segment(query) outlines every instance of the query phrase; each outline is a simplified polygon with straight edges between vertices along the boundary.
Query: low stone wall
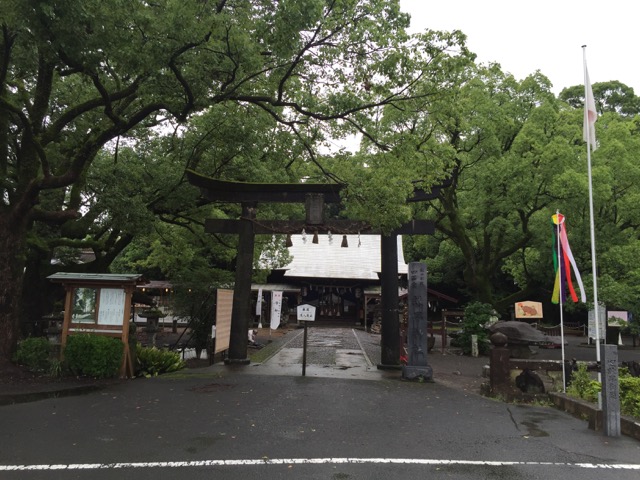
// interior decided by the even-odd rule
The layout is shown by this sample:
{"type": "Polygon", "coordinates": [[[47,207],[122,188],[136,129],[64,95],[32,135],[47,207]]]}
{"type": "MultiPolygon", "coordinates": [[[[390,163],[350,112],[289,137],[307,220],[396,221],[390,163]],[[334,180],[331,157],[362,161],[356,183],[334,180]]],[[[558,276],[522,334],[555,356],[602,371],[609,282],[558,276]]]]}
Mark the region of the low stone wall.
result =
{"type": "MultiPolygon", "coordinates": [[[[563,393],[559,393],[562,389],[562,362],[553,360],[538,360],[509,358],[508,349],[503,346],[493,347],[491,355],[489,395],[501,397],[508,401],[532,402],[549,399],[555,407],[581,419],[587,420],[590,429],[600,432],[604,431],[603,412],[598,406],[582,400],[570,397],[563,393]],[[526,370],[533,372],[542,380],[546,393],[524,393],[516,387],[516,377],[526,370]]],[[[620,427],[621,433],[640,440],[640,423],[631,417],[621,416],[620,427]]],[[[599,371],[596,362],[586,362],[587,369],[595,374],[599,371]]]]}
{"type": "MultiPolygon", "coordinates": [[[[516,387],[516,379],[524,370],[528,370],[534,373],[542,380],[545,392],[556,391],[562,390],[562,362],[554,360],[538,360],[509,358],[508,351],[494,351],[490,369],[491,385],[491,393],[495,396],[501,396],[508,400],[518,400],[537,399],[531,394],[524,393],[516,387]]],[[[596,367],[595,362],[592,364],[588,364],[588,368],[595,371],[596,367]]]]}
{"type": "MultiPolygon", "coordinates": [[[[546,392],[562,390],[562,373],[563,369],[562,362],[558,360],[543,360],[521,359],[509,358],[509,364],[510,374],[515,386],[515,379],[523,370],[527,369],[537,374],[544,381],[546,392]]],[[[598,369],[597,362],[580,362],[580,364],[585,364],[588,371],[593,372],[595,380],[598,369]]],[[[570,376],[570,372],[566,371],[567,368],[571,368],[570,364],[565,364],[565,373],[570,376]]]]}
{"type": "MultiPolygon", "coordinates": [[[[595,405],[583,400],[573,398],[561,393],[552,392],[548,395],[555,407],[568,413],[577,418],[587,420],[590,429],[601,432],[603,431],[603,411],[595,405]]],[[[620,421],[621,434],[640,440],[640,423],[631,417],[625,416],[621,416],[620,421]]]]}

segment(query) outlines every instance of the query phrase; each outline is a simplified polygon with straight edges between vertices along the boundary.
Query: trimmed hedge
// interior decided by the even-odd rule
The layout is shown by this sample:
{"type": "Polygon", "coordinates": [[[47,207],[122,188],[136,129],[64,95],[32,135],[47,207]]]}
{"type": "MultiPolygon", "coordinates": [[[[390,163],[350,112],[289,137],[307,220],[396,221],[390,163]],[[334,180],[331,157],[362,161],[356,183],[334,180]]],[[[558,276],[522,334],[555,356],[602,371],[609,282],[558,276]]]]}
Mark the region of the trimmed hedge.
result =
{"type": "Polygon", "coordinates": [[[50,356],[52,348],[50,343],[46,337],[30,337],[19,342],[16,354],[15,353],[14,361],[19,364],[27,367],[30,371],[39,372],[48,370],[50,361],[50,356]]]}
{"type": "Polygon", "coordinates": [[[77,375],[84,375],[99,378],[109,378],[117,376],[120,370],[122,363],[124,351],[124,346],[121,340],[115,338],[97,335],[87,334],[79,334],[69,336],[64,350],[64,360],[67,367],[71,372],[77,375]]]}

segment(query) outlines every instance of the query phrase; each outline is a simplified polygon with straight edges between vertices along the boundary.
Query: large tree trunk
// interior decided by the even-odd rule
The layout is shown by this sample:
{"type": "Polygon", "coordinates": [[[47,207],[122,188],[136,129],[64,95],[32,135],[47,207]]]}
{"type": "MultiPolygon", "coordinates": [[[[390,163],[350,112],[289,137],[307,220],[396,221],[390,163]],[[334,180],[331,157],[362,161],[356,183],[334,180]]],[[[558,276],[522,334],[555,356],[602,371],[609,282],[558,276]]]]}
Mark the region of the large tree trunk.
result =
{"type": "Polygon", "coordinates": [[[53,283],[46,278],[54,272],[51,263],[51,254],[42,250],[30,249],[25,264],[24,274],[22,282],[22,290],[19,319],[21,336],[40,335],[44,333],[41,327],[36,329],[36,325],[42,325],[42,317],[52,313],[59,313],[63,310],[65,290],[62,285],[53,283]],[[53,306],[57,299],[59,305],[55,312],[53,306]]]}
{"type": "Polygon", "coordinates": [[[479,266],[474,258],[467,258],[465,255],[466,265],[463,274],[465,280],[466,286],[470,291],[475,299],[483,303],[493,304],[494,299],[491,278],[491,274],[479,266]]]}
{"type": "Polygon", "coordinates": [[[26,232],[24,221],[12,221],[13,215],[0,214],[0,355],[0,362],[10,362],[17,344],[19,331],[19,310],[24,270],[24,255],[26,232]]]}

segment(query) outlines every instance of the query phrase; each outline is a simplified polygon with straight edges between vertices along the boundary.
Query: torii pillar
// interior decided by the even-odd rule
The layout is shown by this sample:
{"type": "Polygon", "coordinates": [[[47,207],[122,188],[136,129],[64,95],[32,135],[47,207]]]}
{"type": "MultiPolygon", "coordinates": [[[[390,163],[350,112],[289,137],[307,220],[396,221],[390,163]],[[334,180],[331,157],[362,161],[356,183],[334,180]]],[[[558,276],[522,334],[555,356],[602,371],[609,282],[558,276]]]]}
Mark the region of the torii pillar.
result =
{"type": "Polygon", "coordinates": [[[381,304],[382,310],[381,333],[381,362],[377,367],[381,369],[401,369],[400,358],[401,343],[400,338],[399,306],[398,293],[399,289],[398,274],[397,234],[381,235],[381,304]]]}
{"type": "Polygon", "coordinates": [[[245,365],[250,363],[247,353],[248,346],[247,335],[251,316],[249,299],[251,295],[251,281],[255,240],[253,225],[256,215],[256,202],[243,202],[241,218],[238,223],[238,232],[239,236],[238,247],[238,253],[236,259],[236,265],[229,348],[230,355],[225,360],[225,364],[240,364],[245,365]]]}

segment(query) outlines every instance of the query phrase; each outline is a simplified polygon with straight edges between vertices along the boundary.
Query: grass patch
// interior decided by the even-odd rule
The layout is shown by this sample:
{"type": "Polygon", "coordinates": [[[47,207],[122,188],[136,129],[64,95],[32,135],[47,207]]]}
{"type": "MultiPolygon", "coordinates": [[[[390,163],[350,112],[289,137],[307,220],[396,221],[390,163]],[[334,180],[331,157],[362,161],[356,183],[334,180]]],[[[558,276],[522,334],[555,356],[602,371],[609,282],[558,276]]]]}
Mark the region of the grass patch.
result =
{"type": "Polygon", "coordinates": [[[271,342],[273,343],[266,344],[263,348],[259,349],[249,349],[248,355],[252,363],[262,363],[265,361],[278,351],[280,347],[276,342],[271,342]]]}

